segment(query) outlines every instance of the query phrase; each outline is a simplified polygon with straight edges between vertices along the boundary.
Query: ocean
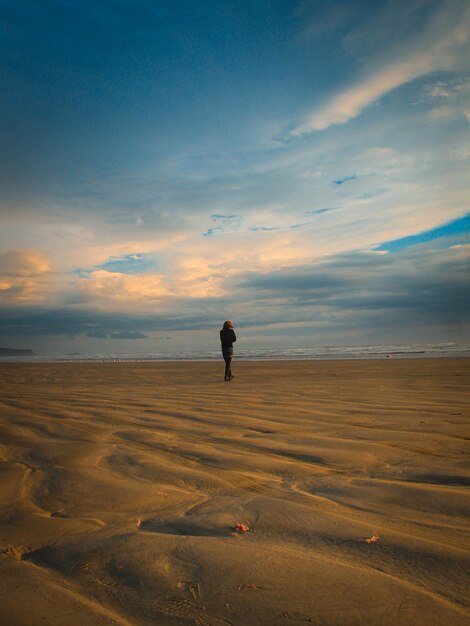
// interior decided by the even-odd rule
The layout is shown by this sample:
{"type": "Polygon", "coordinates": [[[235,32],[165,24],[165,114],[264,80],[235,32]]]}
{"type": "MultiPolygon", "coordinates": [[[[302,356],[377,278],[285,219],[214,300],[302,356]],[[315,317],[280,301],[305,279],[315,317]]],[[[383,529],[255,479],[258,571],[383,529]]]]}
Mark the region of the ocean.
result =
{"type": "MultiPolygon", "coordinates": [[[[470,356],[470,342],[462,343],[387,344],[356,346],[342,346],[262,349],[235,349],[234,359],[246,361],[293,360],[369,359],[442,357],[447,356],[470,356]]],[[[118,362],[123,361],[136,362],[159,361],[212,361],[221,359],[221,350],[210,350],[208,351],[189,351],[134,353],[88,354],[67,354],[0,357],[0,362],[118,362]]]]}

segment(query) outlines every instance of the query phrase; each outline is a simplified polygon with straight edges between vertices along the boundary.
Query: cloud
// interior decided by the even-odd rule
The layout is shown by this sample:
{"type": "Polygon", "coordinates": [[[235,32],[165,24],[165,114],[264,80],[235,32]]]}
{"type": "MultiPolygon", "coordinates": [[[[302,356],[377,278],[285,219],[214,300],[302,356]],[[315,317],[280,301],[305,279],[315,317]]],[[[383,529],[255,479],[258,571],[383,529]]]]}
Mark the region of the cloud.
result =
{"type": "Polygon", "coordinates": [[[441,81],[435,81],[423,89],[423,95],[428,98],[446,98],[451,97],[452,93],[447,82],[441,81]]]}
{"type": "Polygon", "coordinates": [[[282,292],[308,292],[334,289],[348,283],[348,278],[330,273],[326,273],[313,267],[308,267],[303,270],[300,268],[293,268],[288,270],[272,272],[261,274],[254,273],[245,277],[239,284],[239,286],[253,288],[259,290],[276,292],[278,290],[282,292]]]}
{"type": "Polygon", "coordinates": [[[302,135],[309,132],[325,130],[331,126],[346,123],[357,115],[365,108],[388,92],[422,74],[430,72],[433,65],[429,62],[425,64],[425,68],[418,69],[413,62],[413,58],[403,63],[397,64],[363,81],[357,85],[341,93],[325,106],[311,114],[308,119],[293,132],[294,136],[302,135]]]}
{"type": "Polygon", "coordinates": [[[228,230],[232,231],[240,229],[242,219],[240,215],[233,214],[211,213],[211,220],[217,224],[217,226],[214,226],[207,229],[203,234],[204,237],[211,237],[217,233],[222,233],[228,230]]]}
{"type": "Polygon", "coordinates": [[[356,175],[349,175],[351,176],[346,176],[342,178],[334,180],[334,184],[339,185],[341,185],[347,182],[354,180],[355,180],[359,177],[356,175]]]}
{"type": "Polygon", "coordinates": [[[0,272],[13,276],[24,276],[35,275],[50,271],[51,267],[50,261],[45,252],[29,249],[31,250],[16,250],[0,254],[0,272]]]}
{"type": "Polygon", "coordinates": [[[219,228],[210,228],[206,230],[203,234],[204,237],[210,237],[214,235],[217,231],[221,232],[223,230],[222,227],[217,227],[219,228]]]}
{"type": "Polygon", "coordinates": [[[311,114],[307,121],[294,130],[293,135],[298,136],[309,132],[325,130],[331,126],[344,124],[358,115],[366,108],[390,91],[419,77],[450,65],[438,62],[434,55],[417,54],[402,62],[394,64],[341,93],[325,106],[311,114]]]}
{"type": "Polygon", "coordinates": [[[258,226],[254,226],[249,228],[249,230],[252,232],[268,232],[276,230],[278,230],[279,227],[273,227],[258,226]]]}
{"type": "Polygon", "coordinates": [[[346,329],[355,327],[365,333],[376,330],[384,336],[399,331],[402,323],[408,328],[422,328],[438,325],[445,334],[451,327],[459,332],[469,328],[470,320],[470,296],[468,272],[468,248],[453,248],[449,239],[447,249],[433,251],[432,261],[425,245],[393,255],[358,252],[336,255],[320,263],[274,272],[247,274],[241,285],[257,294],[251,310],[257,311],[256,300],[264,302],[264,308],[270,310],[271,320],[278,314],[285,321],[310,322],[332,329],[338,327],[346,329]]]}
{"type": "Polygon", "coordinates": [[[460,115],[459,111],[452,107],[443,105],[438,107],[433,108],[429,113],[430,118],[435,121],[439,121],[449,119],[456,117],[460,115]]]}
{"type": "Polygon", "coordinates": [[[305,211],[304,211],[302,215],[306,216],[311,215],[322,214],[327,213],[334,210],[333,208],[319,208],[321,209],[316,209],[305,211]]]}
{"type": "Polygon", "coordinates": [[[424,86],[421,93],[421,97],[425,100],[446,100],[455,98],[463,94],[467,94],[470,90],[470,81],[467,75],[463,77],[456,77],[445,80],[434,80],[424,86]]]}
{"type": "Polygon", "coordinates": [[[178,304],[179,314],[175,314],[174,311],[149,315],[134,312],[106,311],[91,309],[30,307],[26,308],[15,306],[0,309],[0,326],[2,336],[72,336],[84,335],[91,338],[107,338],[110,334],[131,333],[140,333],[145,334],[149,332],[197,330],[218,327],[223,316],[220,311],[231,307],[226,300],[222,298],[217,300],[203,299],[180,300],[178,304]]]}
{"type": "Polygon", "coordinates": [[[286,341],[294,341],[297,336],[315,345],[324,337],[355,337],[359,343],[372,338],[379,341],[390,339],[401,340],[415,333],[414,340],[421,335],[461,338],[470,327],[469,286],[468,270],[469,246],[458,244],[459,239],[447,233],[441,240],[445,248],[430,241],[417,246],[409,246],[392,254],[384,252],[352,252],[332,255],[321,261],[306,263],[274,271],[250,271],[229,276],[229,296],[179,298],[150,313],[136,310],[122,311],[116,307],[104,309],[80,308],[75,307],[50,309],[36,307],[0,309],[0,322],[4,335],[21,337],[82,335],[104,339],[122,340],[142,338],[150,332],[173,331],[175,339],[186,345],[200,331],[217,347],[216,331],[227,317],[233,318],[242,330],[241,337],[267,338],[286,335],[286,341]]]}
{"type": "MultiPolygon", "coordinates": [[[[364,71],[364,77],[335,96],[324,105],[317,108],[292,132],[292,136],[299,136],[311,132],[324,130],[334,125],[342,125],[359,115],[363,110],[393,90],[420,77],[439,71],[451,70],[459,66],[470,37],[470,29],[468,25],[469,9],[465,3],[453,3],[455,14],[451,23],[446,23],[441,13],[434,15],[424,33],[419,37],[413,33],[416,44],[407,43],[404,47],[404,53],[397,53],[395,43],[391,41],[389,56],[386,51],[373,51],[369,65],[364,71]],[[435,28],[437,22],[442,30],[437,34],[435,28]],[[373,58],[378,56],[378,62],[373,58]]],[[[448,11],[444,4],[443,10],[448,11]]]]}
{"type": "Polygon", "coordinates": [[[456,119],[460,117],[468,119],[467,115],[470,102],[470,81],[467,75],[445,81],[440,81],[434,82],[424,88],[422,93],[424,101],[427,101],[433,105],[438,104],[429,110],[429,116],[432,121],[438,121],[452,119],[456,119]]]}
{"type": "Polygon", "coordinates": [[[103,269],[88,272],[78,277],[75,283],[71,284],[69,288],[68,297],[71,302],[77,304],[89,303],[96,307],[106,308],[110,306],[133,309],[148,306],[152,306],[162,298],[171,294],[169,287],[164,284],[163,275],[155,273],[135,274],[128,274],[108,271],[103,269]]]}
{"type": "Polygon", "coordinates": [[[218,221],[225,223],[229,223],[240,222],[240,216],[238,215],[230,215],[214,213],[210,215],[212,220],[217,222],[218,221]]]}
{"type": "Polygon", "coordinates": [[[3,303],[14,302],[36,302],[44,299],[50,286],[51,263],[47,254],[41,251],[30,249],[19,249],[0,254],[0,299],[3,303]]]}
{"type": "Polygon", "coordinates": [[[112,333],[110,334],[110,338],[115,339],[129,339],[133,340],[140,339],[145,339],[149,337],[145,334],[139,331],[120,331],[122,332],[112,333]]]}
{"type": "Polygon", "coordinates": [[[102,331],[92,331],[94,332],[90,332],[86,333],[86,336],[92,338],[104,339],[108,337],[108,334],[102,331]]]}

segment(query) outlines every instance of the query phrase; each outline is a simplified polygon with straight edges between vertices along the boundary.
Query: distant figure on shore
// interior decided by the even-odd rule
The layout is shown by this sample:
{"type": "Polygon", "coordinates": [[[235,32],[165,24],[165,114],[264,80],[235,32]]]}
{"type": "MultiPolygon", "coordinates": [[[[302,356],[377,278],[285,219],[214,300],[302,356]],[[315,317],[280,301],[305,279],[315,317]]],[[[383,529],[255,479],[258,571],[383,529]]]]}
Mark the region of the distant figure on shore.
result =
{"type": "Polygon", "coordinates": [[[231,370],[231,364],[233,356],[233,344],[236,340],[236,336],[234,331],[232,322],[228,320],[224,322],[223,327],[220,331],[220,335],[222,352],[225,363],[225,382],[229,381],[233,378],[231,370]]]}

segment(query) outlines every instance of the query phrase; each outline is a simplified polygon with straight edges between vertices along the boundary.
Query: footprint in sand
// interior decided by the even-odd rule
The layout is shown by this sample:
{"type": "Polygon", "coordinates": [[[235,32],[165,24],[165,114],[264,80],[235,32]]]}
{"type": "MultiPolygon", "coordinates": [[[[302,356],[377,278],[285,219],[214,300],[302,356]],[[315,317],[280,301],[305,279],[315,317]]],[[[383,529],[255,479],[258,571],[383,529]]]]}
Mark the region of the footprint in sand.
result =
{"type": "Polygon", "coordinates": [[[19,560],[22,560],[24,556],[31,550],[29,547],[28,547],[21,544],[17,545],[8,546],[0,551],[0,554],[4,554],[8,556],[12,556],[19,560]]]}
{"type": "Polygon", "coordinates": [[[155,602],[155,609],[172,617],[176,617],[188,620],[192,620],[196,626],[233,626],[230,622],[208,615],[202,600],[200,592],[200,584],[198,582],[189,584],[189,588],[192,598],[176,597],[160,599],[155,602]]]}

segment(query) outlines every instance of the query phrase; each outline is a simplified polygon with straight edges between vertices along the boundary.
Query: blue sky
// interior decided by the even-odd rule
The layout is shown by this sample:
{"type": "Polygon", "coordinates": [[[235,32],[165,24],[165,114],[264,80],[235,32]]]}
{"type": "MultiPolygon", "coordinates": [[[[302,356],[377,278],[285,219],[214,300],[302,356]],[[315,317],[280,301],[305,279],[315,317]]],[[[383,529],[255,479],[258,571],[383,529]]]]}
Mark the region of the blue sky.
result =
{"type": "Polygon", "coordinates": [[[470,8],[465,0],[415,0],[332,2],[315,0],[186,2],[59,0],[17,2],[0,0],[0,42],[3,86],[0,103],[0,345],[32,347],[41,353],[66,351],[103,352],[217,348],[217,329],[226,317],[234,320],[246,347],[269,347],[419,341],[458,341],[468,339],[469,226],[470,8]]]}

